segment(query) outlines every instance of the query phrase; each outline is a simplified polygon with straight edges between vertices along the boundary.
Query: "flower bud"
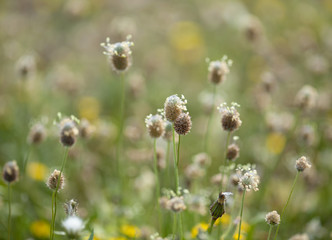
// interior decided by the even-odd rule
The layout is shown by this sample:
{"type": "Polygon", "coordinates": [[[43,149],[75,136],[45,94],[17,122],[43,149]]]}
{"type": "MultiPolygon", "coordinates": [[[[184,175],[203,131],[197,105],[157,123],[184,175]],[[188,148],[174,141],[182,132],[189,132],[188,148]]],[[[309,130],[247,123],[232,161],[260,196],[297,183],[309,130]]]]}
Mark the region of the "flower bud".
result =
{"type": "Polygon", "coordinates": [[[64,187],[64,176],[62,172],[61,174],[61,178],[60,175],[60,171],[55,169],[51,175],[49,177],[46,183],[49,189],[54,190],[56,190],[58,184],[58,191],[63,189],[64,187]],[[59,178],[60,176],[60,180],[59,179],[59,178]]]}
{"type": "Polygon", "coordinates": [[[305,156],[303,156],[297,160],[296,163],[296,168],[298,172],[303,172],[305,169],[310,168],[311,168],[311,165],[305,156]]]}
{"type": "Polygon", "coordinates": [[[267,213],[265,219],[266,222],[270,225],[276,225],[280,224],[280,215],[276,212],[278,211],[274,211],[267,213]]]}
{"type": "Polygon", "coordinates": [[[62,120],[60,124],[61,125],[60,132],[60,141],[65,147],[69,147],[73,146],[76,141],[76,138],[79,132],[74,121],[68,118],[62,120]]]}
{"type": "Polygon", "coordinates": [[[189,133],[192,126],[192,123],[190,115],[187,113],[181,113],[177,119],[175,120],[174,125],[175,132],[180,135],[185,135],[189,133]]]}
{"type": "Polygon", "coordinates": [[[185,99],[183,95],[182,96],[181,98],[176,95],[171,95],[173,96],[168,97],[165,102],[164,105],[164,115],[167,120],[171,122],[174,122],[179,116],[182,112],[187,110],[186,107],[187,100],[185,99]]]}
{"type": "Polygon", "coordinates": [[[9,184],[10,183],[12,183],[18,181],[19,177],[19,168],[16,162],[17,161],[10,161],[5,164],[3,168],[3,180],[9,184]]]}

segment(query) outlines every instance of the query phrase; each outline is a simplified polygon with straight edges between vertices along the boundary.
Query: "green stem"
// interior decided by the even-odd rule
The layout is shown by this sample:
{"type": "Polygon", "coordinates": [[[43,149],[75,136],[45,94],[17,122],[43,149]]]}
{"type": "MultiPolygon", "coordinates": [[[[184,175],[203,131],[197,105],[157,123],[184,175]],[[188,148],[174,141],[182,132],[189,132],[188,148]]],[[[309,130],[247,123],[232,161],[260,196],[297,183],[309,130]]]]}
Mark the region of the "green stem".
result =
{"type": "Polygon", "coordinates": [[[50,229],[50,239],[52,239],[53,229],[53,223],[54,209],[54,191],[52,194],[52,217],[50,229]]]}
{"type": "Polygon", "coordinates": [[[158,224],[160,229],[161,221],[161,215],[159,203],[160,193],[160,185],[159,180],[157,156],[156,145],[156,139],[154,139],[154,169],[156,181],[156,203],[158,214],[158,224]]]}
{"type": "Polygon", "coordinates": [[[225,146],[224,158],[223,163],[223,171],[221,172],[222,176],[221,181],[221,188],[220,190],[222,193],[223,189],[223,185],[225,173],[225,169],[227,166],[226,167],[227,163],[227,151],[230,140],[231,132],[229,131],[227,135],[225,146]]]}
{"type": "Polygon", "coordinates": [[[57,210],[57,195],[60,183],[61,176],[65,165],[68,157],[69,148],[66,147],[65,150],[64,157],[63,159],[61,168],[60,173],[58,179],[56,188],[53,194],[54,194],[54,212],[52,220],[52,235],[51,239],[55,239],[54,238],[55,222],[57,210]]]}
{"type": "Polygon", "coordinates": [[[175,131],[173,126],[173,146],[174,162],[175,176],[176,184],[175,193],[178,194],[179,186],[179,177],[177,163],[178,162],[177,159],[176,149],[175,136],[175,131]]]}
{"type": "Polygon", "coordinates": [[[238,236],[238,240],[240,240],[241,228],[243,213],[244,199],[245,197],[246,189],[244,189],[243,192],[241,207],[240,220],[239,227],[238,236]]]}
{"type": "Polygon", "coordinates": [[[29,149],[27,154],[25,158],[24,159],[23,167],[23,171],[22,171],[24,175],[26,171],[26,167],[30,156],[31,150],[31,146],[29,146],[29,149]]]}
{"type": "Polygon", "coordinates": [[[10,240],[11,228],[11,186],[9,182],[8,184],[8,240],[10,240]]]}
{"type": "Polygon", "coordinates": [[[271,224],[270,227],[269,232],[267,240],[270,240],[270,238],[273,226],[271,224]]]}
{"type": "MultiPolygon", "coordinates": [[[[282,217],[290,201],[290,199],[294,190],[299,174],[299,172],[298,170],[294,180],[291,190],[291,191],[287,200],[286,204],[283,209],[280,216],[280,219],[282,219],[282,217]]],[[[277,227],[277,228],[274,239],[275,240],[277,239],[278,232],[280,227],[280,223],[277,227]]]]}
{"type": "Polygon", "coordinates": [[[179,220],[180,234],[180,239],[183,240],[184,240],[184,234],[183,227],[182,212],[180,212],[179,215],[179,220]]]}
{"type": "Polygon", "coordinates": [[[209,235],[213,232],[212,231],[215,221],[218,219],[212,218],[208,229],[208,233],[209,235]]]}
{"type": "Polygon", "coordinates": [[[170,161],[169,157],[170,147],[170,141],[167,141],[166,157],[166,165],[167,177],[167,181],[169,181],[170,177],[170,161]]]}
{"type": "Polygon", "coordinates": [[[213,88],[213,103],[210,115],[209,116],[207,125],[205,134],[204,143],[203,148],[204,146],[204,150],[206,153],[207,149],[207,146],[209,138],[210,131],[208,130],[210,130],[210,126],[213,118],[215,103],[216,91],[216,85],[214,85],[213,88]]]}
{"type": "Polygon", "coordinates": [[[175,238],[176,234],[176,228],[177,224],[175,223],[177,222],[176,219],[177,221],[176,214],[175,212],[173,215],[174,216],[173,219],[173,240],[175,240],[176,236],[175,238]]]}

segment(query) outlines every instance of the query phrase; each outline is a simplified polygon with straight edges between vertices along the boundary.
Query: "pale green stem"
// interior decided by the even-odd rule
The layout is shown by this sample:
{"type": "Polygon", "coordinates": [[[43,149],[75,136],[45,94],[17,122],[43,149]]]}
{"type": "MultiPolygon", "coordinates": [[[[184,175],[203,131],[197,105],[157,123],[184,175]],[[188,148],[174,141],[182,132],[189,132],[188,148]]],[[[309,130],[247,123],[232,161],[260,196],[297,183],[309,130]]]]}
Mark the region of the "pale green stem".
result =
{"type": "Polygon", "coordinates": [[[213,88],[213,103],[210,115],[209,116],[207,125],[206,130],[204,141],[204,151],[207,151],[207,146],[209,138],[210,131],[208,130],[210,130],[210,126],[213,118],[215,103],[216,91],[216,85],[214,85],[213,88]]]}
{"type": "Polygon", "coordinates": [[[217,219],[213,218],[212,217],[208,230],[209,236],[212,232],[212,231],[214,224],[217,219]]]}
{"type": "Polygon", "coordinates": [[[176,228],[177,224],[175,223],[177,222],[176,219],[177,221],[176,214],[175,212],[173,215],[174,216],[173,219],[173,240],[175,240],[176,236],[175,238],[176,234],[176,228]]]}
{"type": "Polygon", "coordinates": [[[229,131],[227,135],[225,146],[224,158],[223,163],[223,170],[221,172],[222,176],[221,180],[222,178],[221,183],[221,190],[220,190],[222,193],[223,189],[223,185],[225,173],[225,170],[227,166],[226,167],[227,163],[227,151],[230,140],[231,132],[229,131]]]}
{"type": "Polygon", "coordinates": [[[175,137],[175,131],[173,126],[173,145],[174,161],[175,176],[176,184],[175,192],[176,194],[178,193],[179,183],[179,177],[178,173],[177,160],[176,148],[175,137]]]}
{"type": "Polygon", "coordinates": [[[170,141],[167,140],[166,156],[166,164],[167,178],[167,182],[170,178],[170,161],[169,157],[170,147],[170,141]]]}
{"type": "Polygon", "coordinates": [[[160,187],[158,169],[157,155],[156,148],[156,139],[154,139],[154,168],[156,183],[156,203],[158,214],[158,218],[159,222],[158,223],[160,229],[161,221],[161,215],[159,203],[160,193],[160,187]]]}
{"type": "MultiPolygon", "coordinates": [[[[178,170],[180,158],[180,147],[181,139],[181,135],[178,136],[178,140],[177,157],[177,163],[176,167],[177,169],[177,173],[178,175],[178,170]]],[[[183,226],[182,216],[182,212],[180,212],[179,215],[180,235],[180,239],[182,240],[184,239],[183,226]]],[[[179,194],[179,190],[178,193],[176,194],[179,194]]]]}
{"type": "Polygon", "coordinates": [[[61,176],[65,165],[67,160],[69,149],[67,146],[65,149],[64,157],[63,159],[61,168],[60,173],[58,179],[56,188],[53,194],[54,196],[54,213],[52,219],[52,235],[51,239],[55,239],[54,238],[55,222],[57,210],[57,195],[60,183],[61,176]]]}
{"type": "MultiPolygon", "coordinates": [[[[282,219],[282,217],[289,203],[293,192],[298,178],[300,172],[298,170],[294,180],[291,190],[291,191],[287,200],[286,204],[283,209],[280,215],[280,219],[282,219]]],[[[277,227],[277,228],[274,239],[275,240],[277,239],[278,232],[280,227],[280,223],[277,227]]]]}
{"type": "Polygon", "coordinates": [[[184,240],[184,234],[183,227],[182,212],[180,212],[179,215],[179,220],[180,234],[180,239],[183,240],[184,240]]]}
{"type": "Polygon", "coordinates": [[[242,221],[243,215],[244,197],[245,198],[246,189],[244,189],[242,199],[241,207],[240,220],[239,227],[238,236],[238,240],[240,240],[241,228],[242,221]]]}
{"type": "Polygon", "coordinates": [[[267,240],[270,240],[271,233],[272,231],[273,225],[270,225],[269,232],[267,240]]]}
{"type": "Polygon", "coordinates": [[[8,184],[8,240],[10,240],[11,228],[11,186],[9,182],[8,184]]]}
{"type": "Polygon", "coordinates": [[[31,146],[29,146],[29,149],[27,154],[24,160],[23,167],[23,171],[22,171],[24,175],[26,171],[26,167],[30,156],[31,150],[31,146]]]}

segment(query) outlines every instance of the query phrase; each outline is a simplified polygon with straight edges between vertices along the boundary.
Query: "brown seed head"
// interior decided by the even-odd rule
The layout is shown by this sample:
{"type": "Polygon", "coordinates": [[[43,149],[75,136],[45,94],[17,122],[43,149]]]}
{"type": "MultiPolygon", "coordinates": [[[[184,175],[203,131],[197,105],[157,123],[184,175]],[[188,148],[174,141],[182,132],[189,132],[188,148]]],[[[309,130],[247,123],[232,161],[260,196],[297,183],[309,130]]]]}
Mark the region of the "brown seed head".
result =
{"type": "Polygon", "coordinates": [[[232,103],[232,107],[228,107],[226,103],[222,103],[218,109],[222,115],[221,122],[222,126],[225,131],[229,131],[231,132],[236,130],[242,125],[242,121],[240,119],[240,115],[236,109],[236,107],[238,107],[240,106],[236,103],[232,103]]]}
{"type": "Polygon", "coordinates": [[[12,183],[18,181],[19,179],[19,168],[16,162],[17,161],[10,161],[5,164],[3,168],[3,180],[8,183],[12,183]]]}
{"type": "Polygon", "coordinates": [[[305,156],[303,156],[299,158],[296,162],[296,167],[297,171],[302,172],[306,169],[309,168],[311,168],[311,165],[305,156]]]}
{"type": "Polygon", "coordinates": [[[40,123],[38,123],[34,125],[30,130],[27,141],[28,141],[29,144],[38,144],[42,142],[43,142],[46,137],[46,131],[44,125],[40,123]]]}
{"type": "Polygon", "coordinates": [[[187,113],[181,113],[177,119],[175,120],[174,125],[175,132],[180,135],[185,135],[189,133],[192,126],[192,123],[190,115],[187,113]]]}
{"type": "Polygon", "coordinates": [[[229,68],[232,64],[232,61],[230,60],[227,61],[227,57],[226,56],[219,60],[215,61],[211,61],[208,68],[209,73],[208,76],[209,81],[213,83],[214,84],[219,84],[223,82],[226,78],[226,75],[230,72],[229,68]]]}
{"type": "Polygon", "coordinates": [[[167,120],[171,122],[174,122],[179,116],[182,112],[187,110],[186,107],[187,100],[185,99],[183,95],[182,96],[181,98],[176,95],[171,95],[173,96],[168,97],[165,102],[164,105],[164,115],[167,120]]]}
{"type": "Polygon", "coordinates": [[[239,157],[239,153],[240,149],[238,145],[234,143],[230,145],[229,145],[227,150],[226,157],[229,160],[235,160],[239,157]]]}
{"type": "Polygon", "coordinates": [[[46,183],[47,186],[52,190],[56,190],[57,186],[59,183],[58,190],[62,190],[64,187],[64,176],[62,172],[61,175],[61,176],[59,181],[60,171],[55,169],[51,175],[49,177],[46,183]]]}
{"type": "Polygon", "coordinates": [[[158,114],[154,115],[151,114],[147,116],[145,120],[146,126],[148,130],[149,134],[152,138],[157,138],[161,137],[164,133],[165,127],[164,121],[161,115],[158,114]]]}
{"type": "Polygon", "coordinates": [[[278,211],[274,211],[267,213],[265,219],[266,222],[270,225],[276,225],[280,224],[280,215],[276,212],[278,211]]]}
{"type": "Polygon", "coordinates": [[[74,121],[68,118],[65,119],[60,122],[61,129],[60,127],[60,141],[65,147],[69,147],[73,146],[76,141],[76,138],[79,132],[74,121]]]}

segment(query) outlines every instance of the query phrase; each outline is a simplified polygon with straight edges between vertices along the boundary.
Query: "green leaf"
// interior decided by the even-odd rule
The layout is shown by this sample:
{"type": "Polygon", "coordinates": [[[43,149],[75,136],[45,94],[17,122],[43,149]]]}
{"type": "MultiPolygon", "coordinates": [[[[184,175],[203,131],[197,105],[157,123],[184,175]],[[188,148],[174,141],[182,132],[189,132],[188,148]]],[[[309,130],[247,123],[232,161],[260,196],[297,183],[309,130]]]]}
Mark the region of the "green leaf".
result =
{"type": "Polygon", "coordinates": [[[94,236],[94,231],[93,228],[90,236],[88,240],[93,240],[94,236]]]}

